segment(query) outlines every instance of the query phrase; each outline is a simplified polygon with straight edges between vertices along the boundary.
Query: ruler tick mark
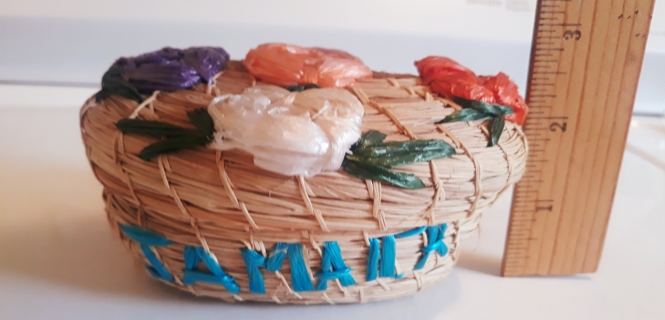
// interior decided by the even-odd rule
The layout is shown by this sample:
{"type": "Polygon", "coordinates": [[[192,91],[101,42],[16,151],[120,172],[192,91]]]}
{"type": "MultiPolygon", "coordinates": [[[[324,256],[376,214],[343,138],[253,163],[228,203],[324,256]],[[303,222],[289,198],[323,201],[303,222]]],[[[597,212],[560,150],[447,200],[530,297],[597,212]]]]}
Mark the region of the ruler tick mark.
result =
{"type": "Polygon", "coordinates": [[[562,27],[570,26],[579,27],[583,25],[580,23],[540,23],[537,25],[542,26],[564,26],[562,27]]]}
{"type": "Polygon", "coordinates": [[[563,48],[536,48],[535,51],[562,51],[565,49],[563,48]]]}

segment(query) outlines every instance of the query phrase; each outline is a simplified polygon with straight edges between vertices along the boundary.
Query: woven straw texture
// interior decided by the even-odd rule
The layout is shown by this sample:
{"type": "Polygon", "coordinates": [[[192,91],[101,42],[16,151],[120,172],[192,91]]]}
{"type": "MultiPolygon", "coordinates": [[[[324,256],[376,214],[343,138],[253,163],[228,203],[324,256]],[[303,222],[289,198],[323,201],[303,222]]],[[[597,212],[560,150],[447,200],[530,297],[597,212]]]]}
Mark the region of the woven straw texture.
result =
{"type": "Polygon", "coordinates": [[[442,139],[456,148],[458,155],[394,169],[415,174],[427,185],[424,189],[408,190],[352,177],[341,171],[322,173],[312,178],[288,177],[268,172],[253,165],[251,155],[240,151],[221,152],[205,148],[192,149],[161,156],[149,162],[139,159],[137,154],[155,138],[123,134],[114,127],[117,120],[130,117],[168,122],[191,128],[185,112],[198,108],[205,108],[216,95],[241,92],[258,81],[238,62],[232,61],[212,86],[199,85],[189,90],[167,93],[157,93],[140,105],[122,97],[112,96],[98,103],[91,98],[81,110],[81,129],[87,155],[95,175],[103,185],[107,216],[111,226],[140,262],[150,265],[139,245],[120,231],[120,224],[139,226],[168,237],[174,244],[150,249],[175,279],[166,283],[197,295],[216,297],[228,301],[246,300],[296,304],[365,302],[390,299],[414,293],[446,276],[458,258],[460,240],[477,229],[480,213],[494,202],[501,193],[520,179],[525,169],[527,143],[519,127],[508,121],[497,147],[487,147],[488,135],[486,122],[480,121],[433,124],[460,107],[431,93],[416,76],[375,73],[375,78],[361,81],[349,89],[364,105],[363,131],[374,129],[389,135],[387,140],[442,139]],[[339,280],[331,281],[325,291],[293,292],[289,263],[277,272],[262,271],[266,294],[255,294],[248,290],[248,271],[239,251],[244,248],[255,250],[266,257],[278,242],[301,243],[310,278],[321,272],[322,244],[327,241],[337,241],[344,260],[357,284],[344,287],[339,280]],[[445,256],[431,254],[422,270],[412,270],[428,241],[425,233],[412,237],[396,239],[396,269],[404,278],[382,278],[366,281],[369,239],[399,233],[417,227],[447,223],[444,241],[449,250],[445,256]],[[183,283],[184,246],[199,246],[209,253],[240,287],[240,293],[232,294],[222,286],[203,282],[188,285],[183,283]]]}

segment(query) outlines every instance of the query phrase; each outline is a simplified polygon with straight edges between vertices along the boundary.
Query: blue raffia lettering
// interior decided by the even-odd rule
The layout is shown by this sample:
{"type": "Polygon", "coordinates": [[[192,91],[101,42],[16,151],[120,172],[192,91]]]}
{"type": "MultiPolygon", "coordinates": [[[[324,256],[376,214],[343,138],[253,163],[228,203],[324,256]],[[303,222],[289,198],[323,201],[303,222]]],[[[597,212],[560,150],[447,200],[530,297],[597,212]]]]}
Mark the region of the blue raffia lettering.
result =
{"type": "Polygon", "coordinates": [[[298,292],[307,291],[313,291],[314,287],[305,263],[304,257],[301,244],[297,243],[277,243],[275,249],[267,259],[257,251],[251,250],[244,248],[240,250],[242,258],[245,262],[249,278],[249,286],[250,292],[257,293],[265,293],[265,289],[263,277],[259,268],[266,268],[268,271],[275,272],[281,269],[284,260],[288,255],[291,268],[291,279],[294,290],[298,292]]]}
{"type": "Polygon", "coordinates": [[[444,242],[444,238],[447,225],[445,224],[439,224],[441,225],[427,227],[426,231],[427,233],[428,245],[421,248],[421,250],[423,253],[421,257],[415,266],[413,270],[418,270],[422,269],[425,265],[430,254],[433,251],[437,252],[440,256],[444,256],[448,253],[448,248],[444,242]]]}
{"type": "MultiPolygon", "coordinates": [[[[413,270],[423,269],[432,251],[443,257],[449,252],[444,240],[447,224],[419,227],[398,234],[385,236],[380,238],[369,238],[369,247],[366,280],[370,281],[380,277],[402,278],[404,274],[397,274],[395,269],[396,251],[395,239],[416,236],[426,231],[429,244],[421,248],[422,254],[413,270]]],[[[295,292],[314,291],[314,287],[304,257],[301,243],[280,243],[276,244],[275,249],[267,258],[255,251],[241,248],[240,253],[246,265],[249,278],[249,290],[253,293],[265,293],[264,279],[260,269],[264,268],[272,272],[279,271],[283,265],[284,259],[288,256],[291,269],[291,281],[295,292]]],[[[234,278],[225,273],[215,258],[201,247],[195,246],[185,246],[184,253],[185,268],[182,283],[192,285],[197,282],[204,282],[222,285],[231,293],[238,294],[240,289],[234,278]],[[197,271],[198,264],[202,261],[211,273],[197,271]]],[[[150,274],[162,280],[171,282],[175,280],[150,247],[168,246],[173,242],[161,235],[141,227],[121,224],[120,229],[127,237],[139,243],[142,251],[150,265],[146,267],[150,274]]],[[[316,290],[326,290],[329,281],[338,279],[343,286],[355,285],[356,283],[342,257],[340,247],[336,241],[325,242],[322,251],[322,271],[314,275],[319,279],[316,290]]]]}
{"type": "Polygon", "coordinates": [[[226,274],[216,260],[202,247],[186,246],[184,252],[185,267],[183,280],[181,281],[185,284],[192,285],[196,282],[203,282],[223,285],[227,290],[233,294],[238,294],[240,290],[239,287],[234,278],[226,274]],[[210,272],[211,273],[206,273],[195,270],[200,260],[202,261],[210,272]]]}
{"type": "Polygon", "coordinates": [[[120,224],[120,229],[125,235],[134,241],[138,242],[144,255],[151,265],[145,267],[152,276],[165,281],[172,282],[174,279],[152,250],[151,247],[167,246],[173,242],[161,235],[140,227],[123,224],[120,224]]]}
{"type": "Polygon", "coordinates": [[[300,243],[277,243],[275,251],[269,256],[266,262],[266,268],[268,271],[275,272],[281,269],[284,259],[288,254],[291,270],[291,279],[293,288],[295,292],[313,291],[314,287],[303,255],[302,247],[300,243]]]}
{"type": "Polygon", "coordinates": [[[339,279],[342,286],[346,286],[355,285],[356,283],[350,273],[351,269],[346,266],[342,257],[338,242],[332,241],[330,242],[325,242],[322,251],[322,272],[315,274],[319,281],[316,288],[319,291],[327,289],[327,281],[339,279]]]}

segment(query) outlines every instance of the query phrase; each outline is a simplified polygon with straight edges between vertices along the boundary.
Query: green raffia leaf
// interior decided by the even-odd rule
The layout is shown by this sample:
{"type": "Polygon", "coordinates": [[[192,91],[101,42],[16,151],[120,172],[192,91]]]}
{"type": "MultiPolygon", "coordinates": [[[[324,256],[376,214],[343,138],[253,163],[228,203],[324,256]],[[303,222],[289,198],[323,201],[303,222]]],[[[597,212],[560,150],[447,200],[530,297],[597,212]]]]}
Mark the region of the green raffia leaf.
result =
{"type": "Polygon", "coordinates": [[[488,143],[488,147],[495,146],[499,140],[505,125],[505,120],[503,117],[506,115],[514,114],[514,110],[511,108],[506,106],[495,104],[491,104],[481,101],[458,98],[454,100],[464,109],[457,111],[435,124],[462,121],[469,121],[478,120],[486,118],[491,118],[488,130],[490,135],[488,143]]]}
{"type": "Polygon", "coordinates": [[[312,83],[308,83],[303,86],[305,90],[318,88],[322,88],[316,84],[312,83]]]}
{"type": "Polygon", "coordinates": [[[298,84],[293,84],[285,88],[289,91],[294,92],[301,92],[305,90],[317,88],[321,88],[317,84],[311,83],[302,85],[298,84]]]}
{"type": "Polygon", "coordinates": [[[510,107],[496,104],[492,106],[497,109],[498,109],[501,115],[509,115],[514,114],[514,110],[510,107]]]}
{"type": "Polygon", "coordinates": [[[505,124],[505,119],[501,116],[493,118],[490,122],[489,127],[488,126],[490,138],[488,142],[488,147],[496,146],[498,142],[503,131],[505,124]]]}
{"type": "Polygon", "coordinates": [[[157,156],[174,152],[183,149],[206,145],[211,142],[214,137],[214,122],[205,108],[200,108],[187,113],[189,120],[197,129],[184,128],[164,122],[156,121],[133,119],[121,119],[115,126],[124,133],[152,136],[161,136],[166,137],[166,139],[158,141],[147,146],[139,153],[139,157],[144,160],[148,161],[157,156]]]}
{"type": "Polygon", "coordinates": [[[389,183],[396,186],[408,189],[419,189],[425,187],[424,183],[416,176],[412,174],[392,172],[389,169],[374,165],[352,160],[345,158],[342,164],[343,170],[350,175],[363,179],[367,179],[389,183]]]}
{"type": "Polygon", "coordinates": [[[481,101],[475,100],[471,100],[467,105],[462,107],[467,108],[473,109],[484,114],[492,116],[496,116],[500,115],[500,109],[496,108],[494,108],[494,105],[490,104],[481,101]]]}
{"type": "Polygon", "coordinates": [[[447,116],[442,120],[435,123],[437,124],[462,121],[470,121],[484,119],[492,116],[491,114],[487,114],[479,111],[475,109],[467,108],[455,112],[447,116]]]}
{"type": "Polygon", "coordinates": [[[208,112],[205,108],[200,108],[186,113],[190,121],[197,129],[201,133],[205,136],[212,137],[214,134],[214,122],[208,112]]]}
{"type": "Polygon", "coordinates": [[[138,103],[142,103],[143,99],[137,89],[130,83],[122,79],[122,69],[117,67],[112,67],[102,76],[102,90],[95,95],[97,103],[98,102],[113,94],[118,95],[137,102],[138,103]]]}
{"type": "Polygon", "coordinates": [[[514,113],[514,110],[510,107],[497,104],[490,104],[482,101],[476,100],[469,100],[458,98],[454,100],[463,108],[468,108],[476,110],[482,113],[494,116],[508,115],[514,113]]]}
{"type": "Polygon", "coordinates": [[[192,129],[184,128],[167,123],[158,121],[135,119],[122,119],[117,122],[116,128],[125,133],[141,135],[162,136],[172,137],[197,135],[199,131],[192,129]]]}
{"type": "Polygon", "coordinates": [[[362,135],[358,142],[353,145],[351,149],[354,150],[360,148],[366,147],[372,145],[382,143],[387,136],[387,135],[375,130],[370,130],[362,135]]]}
{"type": "Polygon", "coordinates": [[[364,162],[371,163],[385,167],[390,168],[403,165],[407,165],[412,163],[428,161],[439,158],[452,156],[456,153],[454,148],[442,140],[413,140],[401,142],[390,142],[359,149],[353,154],[364,162]]]}
{"type": "Polygon", "coordinates": [[[149,161],[155,157],[164,154],[172,153],[179,150],[193,148],[197,146],[206,146],[209,141],[207,137],[199,135],[195,135],[193,136],[186,136],[170,138],[153,143],[143,149],[139,154],[139,158],[145,161],[149,161]]]}
{"type": "Polygon", "coordinates": [[[352,154],[348,154],[345,158],[342,167],[348,174],[360,178],[389,183],[399,187],[413,189],[425,187],[424,183],[416,176],[412,174],[394,172],[388,169],[398,166],[452,156],[456,153],[453,147],[441,140],[416,140],[383,142],[387,135],[377,131],[371,130],[363,135],[355,145],[351,148],[352,154]]]}
{"type": "Polygon", "coordinates": [[[404,153],[423,152],[428,151],[439,150],[448,144],[441,140],[408,140],[406,141],[393,141],[384,143],[374,144],[354,150],[354,154],[371,157],[388,156],[404,153]]]}

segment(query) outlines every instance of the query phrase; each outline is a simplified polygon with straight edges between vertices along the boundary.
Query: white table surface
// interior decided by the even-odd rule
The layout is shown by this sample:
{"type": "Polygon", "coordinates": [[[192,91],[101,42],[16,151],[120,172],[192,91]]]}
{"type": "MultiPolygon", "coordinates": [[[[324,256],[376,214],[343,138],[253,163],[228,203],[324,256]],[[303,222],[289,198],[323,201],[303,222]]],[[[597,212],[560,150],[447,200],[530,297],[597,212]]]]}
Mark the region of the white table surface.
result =
{"type": "MultiPolygon", "coordinates": [[[[485,214],[480,235],[464,242],[461,261],[448,278],[414,296],[391,301],[359,305],[304,307],[223,303],[210,299],[195,298],[154,281],[133,261],[119,241],[112,236],[104,216],[100,185],[94,178],[87,164],[78,129],[78,109],[61,101],[81,101],[90,93],[88,89],[66,91],[55,89],[48,96],[33,92],[28,101],[12,98],[21,88],[0,88],[0,319],[299,319],[423,319],[665,319],[665,312],[661,306],[665,296],[665,169],[629,150],[625,155],[600,269],[595,274],[561,277],[502,278],[498,276],[507,226],[510,194],[506,194],[485,214]],[[60,92],[59,103],[50,104],[48,98],[60,92]]],[[[661,141],[652,148],[665,148],[665,142],[661,141]]],[[[635,148],[643,151],[651,148],[646,144],[635,148]]]]}

